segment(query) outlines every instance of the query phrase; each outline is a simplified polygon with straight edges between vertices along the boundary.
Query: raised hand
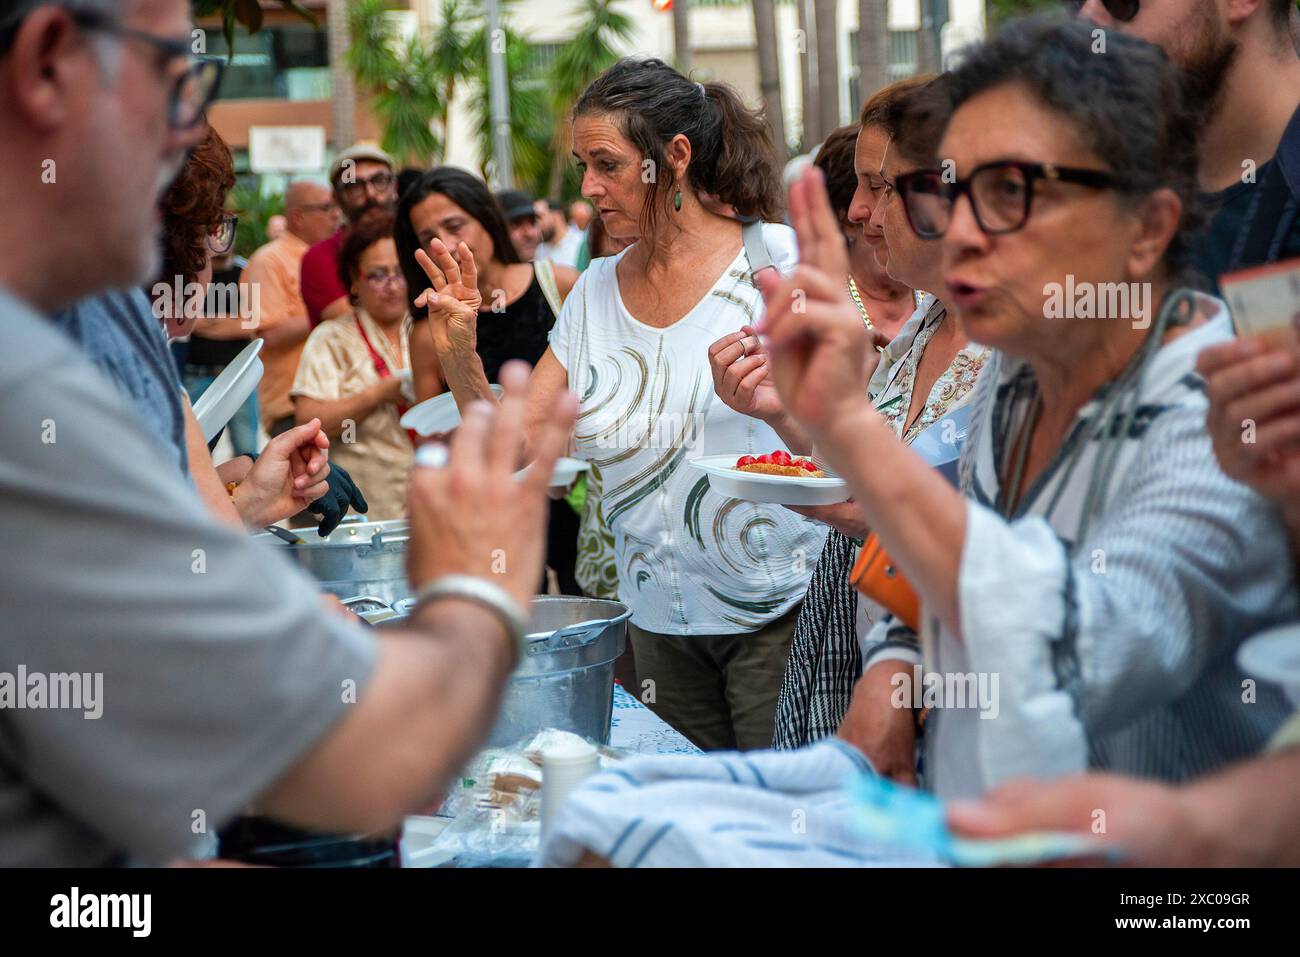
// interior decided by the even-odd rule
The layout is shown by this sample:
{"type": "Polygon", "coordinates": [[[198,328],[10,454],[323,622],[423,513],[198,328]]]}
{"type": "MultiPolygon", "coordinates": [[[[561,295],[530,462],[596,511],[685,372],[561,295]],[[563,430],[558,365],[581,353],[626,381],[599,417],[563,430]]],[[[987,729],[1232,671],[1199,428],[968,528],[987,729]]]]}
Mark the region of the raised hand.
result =
{"type": "Polygon", "coordinates": [[[1210,406],[1206,422],[1219,464],[1227,475],[1245,484],[1287,511],[1300,511],[1300,365],[1288,351],[1256,338],[1235,340],[1205,349],[1198,358],[1198,371],[1205,379],[1210,406]]]}
{"type": "Polygon", "coordinates": [[[413,470],[408,495],[411,540],[407,558],[409,578],[414,587],[445,574],[478,575],[504,588],[526,609],[542,574],[549,509],[547,491],[555,460],[566,450],[577,412],[577,397],[566,389],[557,396],[531,446],[537,454],[525,477],[516,479],[529,396],[529,378],[526,363],[512,362],[503,366],[500,381],[505,390],[499,406],[483,400],[470,405],[452,439],[448,464],[439,468],[418,466],[413,470]]]}
{"type": "Polygon", "coordinates": [[[477,319],[482,297],[477,285],[477,267],[471,252],[465,242],[458,245],[457,256],[453,256],[442,241],[436,238],[431,240],[429,253],[419,248],[414,255],[432,284],[414,300],[415,307],[428,307],[431,333],[440,358],[454,352],[465,354],[473,353],[476,347],[477,319]]]}
{"type": "Polygon", "coordinates": [[[814,435],[821,433],[838,415],[866,404],[868,334],[860,318],[842,291],[849,264],[843,236],[828,200],[821,171],[811,166],[790,190],[790,214],[798,239],[801,262],[790,277],[781,279],[766,271],[757,277],[766,302],[766,313],[757,325],[769,351],[772,379],[788,412],[814,435]]]}

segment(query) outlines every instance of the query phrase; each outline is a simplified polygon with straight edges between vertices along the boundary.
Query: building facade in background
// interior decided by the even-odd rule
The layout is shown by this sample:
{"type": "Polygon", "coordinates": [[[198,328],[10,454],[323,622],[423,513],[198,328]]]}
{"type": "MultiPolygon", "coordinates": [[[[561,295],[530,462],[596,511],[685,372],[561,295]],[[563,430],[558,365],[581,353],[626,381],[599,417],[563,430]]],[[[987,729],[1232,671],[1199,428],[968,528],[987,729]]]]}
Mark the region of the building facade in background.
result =
{"type": "MultiPolygon", "coordinates": [[[[348,144],[338,142],[335,102],[336,64],[330,63],[329,14],[345,5],[318,0],[302,0],[319,22],[316,28],[274,3],[264,3],[265,26],[252,37],[240,29],[219,101],[212,106],[210,120],[235,151],[240,172],[265,172],[253,167],[248,147],[257,138],[263,163],[283,163],[285,175],[323,173],[329,155],[348,144]],[[320,169],[299,168],[313,156],[313,137],[325,146],[320,169]]],[[[723,80],[735,86],[749,103],[759,102],[759,76],[751,0],[692,0],[689,12],[692,75],[699,80],[723,80]]],[[[517,0],[506,7],[511,26],[534,46],[538,65],[543,66],[576,31],[580,9],[576,0],[517,0]]],[[[787,135],[798,145],[802,135],[802,60],[809,45],[798,36],[799,3],[811,8],[813,0],[776,0],[777,40],[787,135]]],[[[841,123],[855,118],[861,100],[857,74],[858,0],[838,0],[836,111],[841,123]]],[[[674,60],[672,12],[655,8],[654,0],[620,0],[618,8],[634,22],[634,32],[624,51],[674,60]]],[[[889,0],[890,78],[910,76],[918,70],[918,32],[924,0],[889,0]]],[[[473,170],[481,168],[470,89],[460,89],[451,110],[447,162],[473,170]]],[[[983,37],[985,0],[948,0],[948,21],[940,30],[945,59],[963,45],[983,37]]],[[[438,22],[442,0],[407,0],[393,3],[393,14],[404,33],[438,22]]],[[[382,133],[362,96],[350,104],[355,138],[376,142],[382,133]]],[[[200,22],[206,32],[207,55],[225,57],[228,51],[218,22],[200,22]]],[[[831,93],[823,70],[821,96],[831,93]]]]}

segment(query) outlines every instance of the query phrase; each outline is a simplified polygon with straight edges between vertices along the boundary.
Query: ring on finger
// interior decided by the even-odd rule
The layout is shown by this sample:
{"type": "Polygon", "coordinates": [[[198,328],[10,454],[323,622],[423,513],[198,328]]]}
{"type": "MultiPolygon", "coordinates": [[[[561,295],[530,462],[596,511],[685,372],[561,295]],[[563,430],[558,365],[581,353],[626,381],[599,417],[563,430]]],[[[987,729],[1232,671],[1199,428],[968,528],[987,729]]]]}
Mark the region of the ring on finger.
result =
{"type": "Polygon", "coordinates": [[[448,448],[444,443],[436,442],[422,445],[416,450],[415,461],[416,466],[431,468],[443,468],[448,464],[449,458],[448,448]]]}

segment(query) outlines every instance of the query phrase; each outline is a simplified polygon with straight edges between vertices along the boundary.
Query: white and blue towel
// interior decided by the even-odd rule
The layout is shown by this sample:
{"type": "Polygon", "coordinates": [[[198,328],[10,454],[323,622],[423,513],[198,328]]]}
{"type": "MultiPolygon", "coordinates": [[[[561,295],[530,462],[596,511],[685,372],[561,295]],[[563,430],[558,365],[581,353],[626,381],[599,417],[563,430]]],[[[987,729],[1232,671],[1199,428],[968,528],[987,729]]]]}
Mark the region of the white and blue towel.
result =
{"type": "Polygon", "coordinates": [[[843,867],[934,866],[938,861],[875,844],[863,837],[854,801],[844,788],[846,781],[873,770],[864,755],[834,737],[795,751],[721,752],[696,756],[672,755],[635,758],[592,777],[567,799],[541,851],[541,866],[573,866],[588,850],[619,867],[843,867]]]}

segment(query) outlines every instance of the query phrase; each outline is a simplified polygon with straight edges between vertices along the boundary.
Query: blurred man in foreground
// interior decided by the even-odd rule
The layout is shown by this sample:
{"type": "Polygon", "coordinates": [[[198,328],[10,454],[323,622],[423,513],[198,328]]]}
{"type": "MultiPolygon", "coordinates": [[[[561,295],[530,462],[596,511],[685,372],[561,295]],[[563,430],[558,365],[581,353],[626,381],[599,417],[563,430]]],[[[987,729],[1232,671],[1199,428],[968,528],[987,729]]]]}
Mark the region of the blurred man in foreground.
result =
{"type": "Polygon", "coordinates": [[[407,628],[381,637],[324,610],[311,581],[237,531],[216,526],[125,399],[43,315],[106,289],[141,283],[157,273],[157,200],[195,142],[204,97],[200,67],[189,61],[191,26],[186,0],[20,0],[0,16],[0,137],[16,175],[0,180],[0,239],[8,253],[0,263],[0,334],[10,346],[0,354],[0,520],[25,550],[0,583],[0,601],[11,614],[0,640],[0,658],[31,676],[69,676],[59,687],[96,688],[103,694],[0,711],[0,864],[101,865],[136,859],[158,862],[190,851],[198,835],[249,806],[293,825],[341,832],[384,830],[433,797],[486,735],[516,655],[522,613],[540,573],[546,512],[545,483],[575,419],[573,399],[559,401],[539,450],[536,480],[513,481],[525,403],[522,368],[503,373],[507,399],[499,409],[468,409],[447,467],[419,469],[411,482],[409,575],[422,596],[407,628]],[[71,221],[93,222],[94,230],[48,228],[71,221]],[[491,573],[494,554],[510,557],[504,574],[491,573]]]}

